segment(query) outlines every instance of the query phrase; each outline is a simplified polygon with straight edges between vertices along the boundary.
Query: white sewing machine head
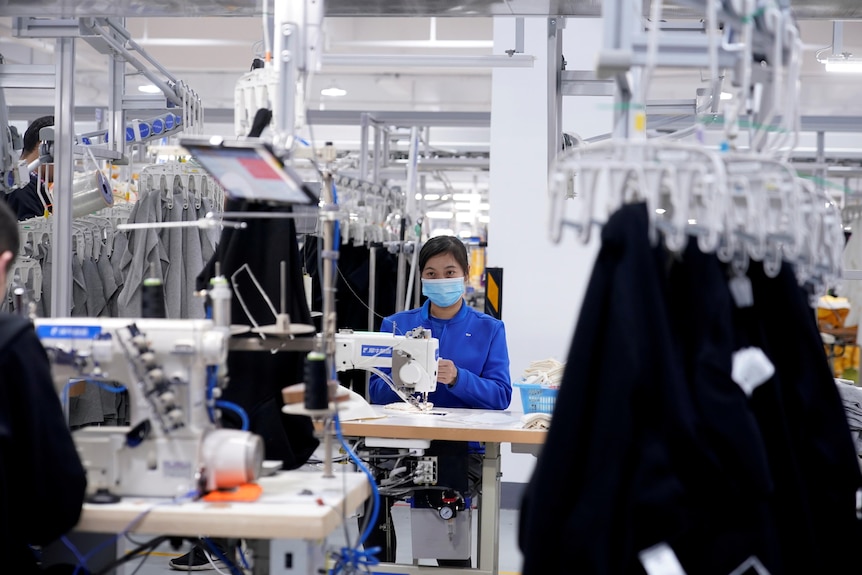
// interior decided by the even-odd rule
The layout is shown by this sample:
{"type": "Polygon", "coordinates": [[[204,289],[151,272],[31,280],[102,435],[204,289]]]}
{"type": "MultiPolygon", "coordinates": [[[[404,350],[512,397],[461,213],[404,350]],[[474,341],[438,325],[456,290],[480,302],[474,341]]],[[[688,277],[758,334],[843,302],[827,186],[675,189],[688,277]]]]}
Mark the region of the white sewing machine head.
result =
{"type": "Polygon", "coordinates": [[[430,330],[417,328],[402,336],[377,332],[361,332],[345,331],[335,334],[335,364],[338,371],[353,369],[375,370],[381,368],[391,368],[392,383],[397,394],[405,399],[412,394],[419,393],[421,403],[427,402],[427,394],[436,390],[437,380],[437,366],[439,358],[439,340],[430,337],[430,330]]]}
{"type": "Polygon", "coordinates": [[[262,464],[263,450],[261,438],[246,431],[220,429],[217,402],[226,368],[227,335],[208,320],[189,320],[64,318],[36,320],[36,331],[51,360],[55,383],[65,399],[70,382],[85,381],[87,385],[105,385],[109,382],[118,382],[126,388],[130,401],[129,427],[90,427],[77,430],[72,434],[87,472],[89,491],[106,490],[117,495],[154,496],[179,496],[190,492],[232,487],[258,478],[262,464]]]}

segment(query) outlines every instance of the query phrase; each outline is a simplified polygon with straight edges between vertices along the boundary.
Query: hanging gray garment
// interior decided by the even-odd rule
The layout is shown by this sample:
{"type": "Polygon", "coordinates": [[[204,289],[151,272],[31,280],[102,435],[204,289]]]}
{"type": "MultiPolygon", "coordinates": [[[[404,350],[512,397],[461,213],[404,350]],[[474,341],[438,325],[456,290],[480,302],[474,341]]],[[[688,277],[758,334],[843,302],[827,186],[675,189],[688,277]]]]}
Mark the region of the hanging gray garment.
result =
{"type": "Polygon", "coordinates": [[[116,231],[114,235],[113,247],[110,259],[110,263],[113,274],[116,287],[115,292],[108,302],[109,312],[111,317],[119,317],[118,302],[120,292],[123,286],[123,278],[120,264],[123,256],[128,246],[128,239],[127,232],[116,231]]]}
{"type": "Polygon", "coordinates": [[[73,254],[71,266],[72,270],[72,308],[71,313],[72,317],[88,317],[86,282],[84,276],[82,260],[77,254],[73,254]]]}
{"type": "Polygon", "coordinates": [[[97,317],[102,315],[106,305],[106,301],[104,288],[102,280],[97,264],[94,259],[88,257],[82,260],[83,272],[87,297],[87,308],[89,317],[97,317]]]}
{"type": "MultiPolygon", "coordinates": [[[[124,285],[119,297],[118,306],[118,311],[121,317],[139,317],[141,313],[141,287],[144,279],[152,273],[157,277],[163,280],[164,276],[162,263],[167,259],[167,255],[160,241],[157,229],[152,228],[144,230],[135,230],[129,238],[129,246],[121,261],[121,267],[124,277],[124,285]]],[[[161,222],[161,201],[159,192],[152,192],[139,200],[135,223],[152,222],[161,222]]]]}
{"type": "MultiPolygon", "coordinates": [[[[120,393],[114,393],[97,385],[101,402],[101,407],[102,423],[106,425],[116,425],[119,405],[119,397],[120,393]]],[[[103,382],[103,385],[115,388],[118,386],[112,383],[103,382]]]]}
{"type": "Polygon", "coordinates": [[[114,237],[112,252],[110,258],[111,266],[114,272],[115,280],[118,287],[122,287],[124,279],[121,268],[122,257],[128,248],[128,232],[124,231],[116,231],[114,237]]]}
{"type": "Polygon", "coordinates": [[[41,260],[42,274],[42,286],[41,311],[41,317],[51,317],[51,295],[52,291],[51,287],[52,271],[52,252],[50,243],[45,242],[40,245],[39,250],[41,260]]]}
{"type": "MultiPolygon", "coordinates": [[[[182,296],[184,317],[191,319],[204,319],[206,314],[203,299],[194,296],[196,278],[202,272],[205,262],[202,253],[201,229],[193,227],[183,228],[184,235],[185,267],[184,277],[186,281],[182,287],[182,296]]],[[[196,209],[193,203],[186,212],[186,217],[190,220],[198,219],[200,212],[200,208],[196,209]]]]}
{"type": "MultiPolygon", "coordinates": [[[[184,260],[185,256],[183,243],[184,233],[183,228],[176,227],[161,229],[161,237],[162,243],[168,254],[168,262],[165,273],[163,286],[165,295],[165,310],[167,319],[182,319],[182,292],[185,281],[184,275],[185,271],[184,260]]],[[[163,202],[163,221],[182,222],[184,219],[183,196],[181,188],[177,185],[172,192],[173,203],[171,208],[168,202],[163,202]]]]}
{"type": "Polygon", "coordinates": [[[79,427],[84,425],[101,424],[104,419],[102,410],[101,391],[97,384],[87,384],[82,394],[76,397],[69,397],[69,425],[73,428],[79,427]]]}
{"type": "Polygon", "coordinates": [[[97,263],[97,267],[102,286],[105,299],[105,305],[102,311],[99,315],[101,317],[112,317],[112,301],[115,305],[116,298],[115,298],[118,288],[110,261],[108,256],[103,252],[97,263]]]}

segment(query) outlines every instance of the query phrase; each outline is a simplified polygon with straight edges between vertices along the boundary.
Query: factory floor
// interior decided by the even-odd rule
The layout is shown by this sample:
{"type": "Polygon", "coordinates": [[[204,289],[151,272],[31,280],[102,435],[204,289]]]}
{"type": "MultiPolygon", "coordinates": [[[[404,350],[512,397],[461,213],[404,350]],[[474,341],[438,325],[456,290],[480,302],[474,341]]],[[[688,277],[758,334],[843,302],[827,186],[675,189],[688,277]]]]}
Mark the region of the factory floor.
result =
{"type": "MultiPolygon", "coordinates": [[[[499,574],[504,575],[517,575],[521,568],[521,556],[517,546],[517,530],[518,510],[504,509],[500,513],[499,556],[499,574]]],[[[177,574],[183,572],[170,569],[168,562],[173,558],[181,555],[188,550],[187,546],[175,551],[165,544],[143,559],[130,562],[117,571],[117,575],[156,575],[177,574]]],[[[408,564],[412,563],[412,554],[410,532],[409,506],[405,503],[394,505],[392,514],[398,536],[397,562],[408,564]]],[[[344,541],[344,533],[342,529],[337,529],[328,540],[328,544],[334,548],[341,547],[344,541]]],[[[355,519],[348,522],[350,539],[356,538],[358,529],[355,519]]],[[[478,537],[476,531],[478,514],[474,513],[473,520],[473,539],[474,549],[478,537]]],[[[132,537],[137,541],[145,541],[144,537],[132,537]]],[[[218,574],[213,569],[202,573],[218,574]]],[[[434,561],[428,561],[428,565],[433,565],[434,561]]]]}

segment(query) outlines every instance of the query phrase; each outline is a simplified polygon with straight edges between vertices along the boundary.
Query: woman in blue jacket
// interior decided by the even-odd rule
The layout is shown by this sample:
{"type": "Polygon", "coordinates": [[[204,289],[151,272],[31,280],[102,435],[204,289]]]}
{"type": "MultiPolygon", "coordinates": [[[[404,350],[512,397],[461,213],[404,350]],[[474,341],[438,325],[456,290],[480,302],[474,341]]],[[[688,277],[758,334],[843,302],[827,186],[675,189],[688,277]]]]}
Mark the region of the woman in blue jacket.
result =
{"type": "MultiPolygon", "coordinates": [[[[460,239],[450,236],[438,236],[428,241],[421,249],[418,262],[422,280],[422,293],[428,298],[422,307],[394,314],[384,319],[380,331],[401,335],[417,327],[430,329],[433,337],[439,340],[438,386],[435,392],[429,394],[429,399],[435,406],[457,408],[506,409],[510,403],[512,391],[509,368],[509,359],[503,322],[469,307],[464,300],[465,281],[469,268],[466,249],[460,239]]],[[[380,377],[373,375],[368,383],[371,403],[384,404],[399,402],[399,398],[380,377]]]]}
{"type": "MultiPolygon", "coordinates": [[[[503,322],[469,307],[464,300],[465,282],[469,269],[466,248],[460,239],[450,236],[438,236],[426,242],[419,253],[418,264],[421,271],[422,291],[427,300],[422,307],[397,313],[384,319],[380,331],[400,335],[418,327],[429,328],[433,337],[439,340],[438,384],[436,390],[428,395],[435,407],[491,409],[502,410],[509,406],[512,392],[506,336],[503,322]]],[[[394,501],[384,497],[386,512],[379,515],[378,529],[373,530],[365,544],[366,548],[378,545],[382,548],[380,560],[394,562],[396,540],[389,511],[394,501]]],[[[387,404],[402,401],[379,376],[372,375],[369,381],[369,395],[372,403],[387,404]]],[[[481,456],[472,452],[468,468],[471,490],[474,494],[481,478],[481,456]]],[[[440,561],[441,566],[470,567],[470,559],[440,561]]]]}

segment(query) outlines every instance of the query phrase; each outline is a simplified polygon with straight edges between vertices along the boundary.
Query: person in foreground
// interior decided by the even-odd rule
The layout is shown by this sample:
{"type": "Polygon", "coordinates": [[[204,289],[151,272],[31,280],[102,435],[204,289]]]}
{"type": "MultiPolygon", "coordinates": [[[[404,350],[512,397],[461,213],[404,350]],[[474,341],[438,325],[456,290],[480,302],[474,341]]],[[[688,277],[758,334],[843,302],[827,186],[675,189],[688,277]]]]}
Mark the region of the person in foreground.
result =
{"type": "MultiPolygon", "coordinates": [[[[419,308],[397,313],[384,319],[380,331],[402,335],[417,327],[429,328],[433,337],[439,339],[438,386],[427,398],[435,407],[504,410],[510,405],[512,390],[504,322],[469,307],[463,298],[469,267],[466,249],[461,239],[450,236],[438,236],[430,240],[422,247],[418,259],[423,294],[428,300],[419,308]]],[[[394,561],[396,539],[391,520],[392,498],[385,498],[385,513],[381,511],[377,528],[373,530],[365,544],[366,549],[375,546],[382,547],[381,561],[394,561]]],[[[369,381],[370,403],[387,404],[401,401],[382,378],[373,374],[369,381]]],[[[467,468],[471,494],[477,494],[481,479],[481,450],[478,445],[470,444],[467,468]]],[[[468,559],[437,560],[441,566],[470,567],[472,562],[468,559]]]]}
{"type": "MultiPolygon", "coordinates": [[[[27,575],[40,572],[36,555],[31,545],[47,545],[72,529],[79,521],[86,490],[86,476],[65,420],[58,395],[54,388],[48,358],[30,322],[23,317],[0,312],[0,554],[4,561],[3,572],[27,575]]],[[[19,245],[16,217],[5,203],[0,202],[0,292],[5,296],[7,274],[16,256],[19,245]]]]}

